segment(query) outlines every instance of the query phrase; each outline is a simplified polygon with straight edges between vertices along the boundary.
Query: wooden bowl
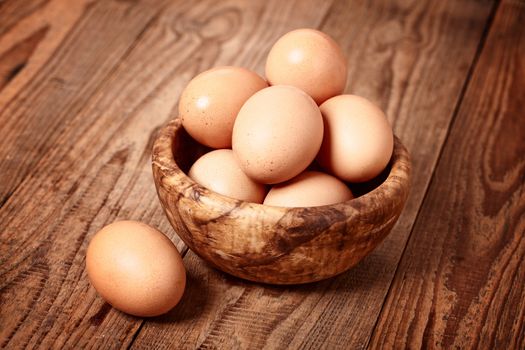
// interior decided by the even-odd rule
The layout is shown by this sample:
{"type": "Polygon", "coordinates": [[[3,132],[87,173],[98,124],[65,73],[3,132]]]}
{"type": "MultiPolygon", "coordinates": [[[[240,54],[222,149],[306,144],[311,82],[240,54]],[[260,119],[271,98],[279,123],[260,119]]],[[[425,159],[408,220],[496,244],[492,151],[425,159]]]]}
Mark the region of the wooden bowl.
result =
{"type": "Polygon", "coordinates": [[[302,208],[283,208],[245,202],[227,197],[211,191],[194,182],[186,173],[194,161],[208,150],[191,139],[182,127],[179,119],[175,119],[162,128],[154,144],[152,160],[154,180],[161,203],[170,222],[182,240],[200,257],[220,270],[244,279],[271,284],[295,284],[317,281],[342,273],[355,265],[384,239],[399,217],[407,198],[410,184],[410,160],[407,150],[396,136],[392,159],[385,173],[384,181],[371,191],[355,199],[342,203],[326,206],[302,208]]]}

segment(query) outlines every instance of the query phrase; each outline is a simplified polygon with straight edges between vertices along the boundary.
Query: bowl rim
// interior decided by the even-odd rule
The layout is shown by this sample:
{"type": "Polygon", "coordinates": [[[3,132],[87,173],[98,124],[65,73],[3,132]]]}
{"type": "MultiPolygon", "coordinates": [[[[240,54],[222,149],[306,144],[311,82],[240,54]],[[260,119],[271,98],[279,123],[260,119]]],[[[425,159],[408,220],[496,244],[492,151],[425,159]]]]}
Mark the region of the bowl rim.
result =
{"type": "Polygon", "coordinates": [[[385,180],[378,186],[372,190],[360,196],[347,201],[328,205],[305,207],[283,207],[266,205],[258,203],[248,202],[223,195],[208,189],[194,181],[179,167],[174,158],[173,150],[176,134],[182,126],[182,122],[179,116],[166,123],[161,127],[153,144],[152,157],[152,166],[154,171],[159,171],[162,175],[161,185],[155,176],[155,185],[169,188],[169,192],[174,192],[187,198],[194,196],[195,192],[199,193],[199,199],[206,198],[206,203],[221,206],[228,205],[270,210],[282,215],[302,212],[306,209],[334,209],[344,211],[348,210],[349,205],[364,215],[373,215],[379,211],[383,211],[385,207],[393,208],[400,204],[404,206],[410,185],[411,165],[409,152],[394,133],[394,145],[392,155],[389,162],[390,170],[385,180]],[[405,193],[404,198],[396,198],[395,193],[401,194],[405,193]],[[372,202],[379,201],[383,205],[368,205],[372,202]]]}

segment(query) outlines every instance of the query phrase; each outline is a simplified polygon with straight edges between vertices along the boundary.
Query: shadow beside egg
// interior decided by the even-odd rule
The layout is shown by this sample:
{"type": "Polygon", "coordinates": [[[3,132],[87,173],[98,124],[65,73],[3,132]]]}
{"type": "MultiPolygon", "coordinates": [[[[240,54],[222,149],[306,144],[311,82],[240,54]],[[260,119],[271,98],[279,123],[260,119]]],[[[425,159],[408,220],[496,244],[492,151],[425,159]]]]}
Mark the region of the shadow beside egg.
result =
{"type": "Polygon", "coordinates": [[[371,180],[361,183],[346,183],[351,190],[355,198],[359,197],[372,191],[381,185],[387,178],[391,170],[391,163],[389,163],[385,169],[377,176],[371,180]]]}
{"type": "Polygon", "coordinates": [[[189,249],[183,259],[186,270],[186,287],[183,296],[177,305],[166,314],[151,318],[147,318],[148,322],[160,324],[169,323],[179,323],[187,321],[192,322],[199,318],[201,314],[205,313],[208,306],[214,302],[216,296],[212,292],[213,288],[210,288],[209,277],[209,271],[203,271],[199,265],[203,262],[194,254],[189,249]]]}
{"type": "MultiPolygon", "coordinates": [[[[391,161],[387,166],[379,175],[372,179],[366,182],[360,183],[352,183],[344,182],[350,189],[355,198],[359,197],[367,193],[372,191],[381,185],[387,178],[390,172],[391,168],[391,161]]],[[[306,170],[313,171],[323,172],[328,174],[333,175],[333,174],[327,171],[320,166],[317,160],[314,160],[308,167],[306,170]]]]}

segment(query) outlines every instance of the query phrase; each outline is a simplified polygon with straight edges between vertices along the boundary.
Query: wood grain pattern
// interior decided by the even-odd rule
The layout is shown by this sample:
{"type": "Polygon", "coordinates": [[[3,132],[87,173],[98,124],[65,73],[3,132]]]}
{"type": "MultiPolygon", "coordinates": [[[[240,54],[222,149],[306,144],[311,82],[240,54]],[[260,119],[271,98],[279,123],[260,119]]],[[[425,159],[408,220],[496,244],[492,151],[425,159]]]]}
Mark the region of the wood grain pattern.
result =
{"type": "MultiPolygon", "coordinates": [[[[296,290],[278,292],[272,297],[273,303],[259,303],[259,288],[249,288],[239,295],[237,279],[230,282],[230,289],[235,291],[231,297],[249,301],[234,310],[231,318],[213,315],[203,316],[210,321],[190,330],[201,334],[199,343],[214,348],[246,348],[254,338],[267,347],[288,348],[318,348],[322,346],[344,348],[362,348],[366,346],[405,244],[438,156],[470,65],[474,58],[477,46],[491,10],[491,3],[470,1],[429,3],[419,2],[412,7],[404,2],[335,2],[319,27],[333,36],[343,47],[349,58],[349,80],[347,91],[364,95],[385,108],[395,131],[413,154],[413,191],[400,220],[384,243],[360,264],[347,273],[327,283],[320,283],[305,296],[296,290]],[[275,324],[261,334],[261,330],[248,326],[258,321],[258,312],[262,306],[268,313],[267,323],[275,324]],[[290,311],[284,316],[277,300],[289,299],[290,311]],[[295,320],[296,316],[300,321],[288,323],[288,318],[295,320]],[[450,55],[459,58],[451,63],[450,55]],[[297,314],[303,305],[310,305],[297,314]],[[212,334],[214,328],[222,331],[212,334]]],[[[156,333],[150,333],[146,324],[133,345],[145,346],[156,333]]],[[[176,324],[162,329],[167,332],[178,332],[176,324]]],[[[209,312],[216,312],[226,306],[221,306],[209,312]]]]}
{"type": "Polygon", "coordinates": [[[73,0],[0,0],[0,348],[173,348],[276,349],[366,348],[443,146],[450,140],[440,170],[456,187],[434,187],[423,213],[380,319],[370,347],[462,345],[481,348],[523,347],[523,245],[517,232],[523,232],[521,190],[523,167],[508,165],[522,154],[519,119],[509,123],[508,111],[522,111],[523,99],[511,98],[511,91],[524,91],[519,56],[524,54],[511,44],[522,36],[522,4],[516,1],[505,1],[505,20],[496,20],[492,43],[509,36],[505,43],[484,51],[486,70],[477,73],[476,93],[471,92],[457,121],[453,138],[446,139],[452,117],[462,101],[463,89],[495,5],[490,0],[434,1],[315,1],[311,0],[271,1],[73,0]],[[159,127],[176,116],[172,113],[183,85],[198,72],[216,65],[237,64],[263,73],[265,57],[273,42],[286,31],[304,26],[323,29],[341,43],[350,63],[347,91],[367,96],[386,110],[394,129],[413,156],[413,188],[405,211],[389,237],[358,266],[336,278],[304,286],[271,287],[245,282],[209,267],[191,251],[185,255],[189,285],[181,304],[167,315],[146,321],[119,313],[95,295],[84,274],[84,254],[90,237],[105,224],[120,218],[142,220],[167,233],[184,253],[186,249],[167,221],[155,193],[149,160],[152,144],[159,127]],[[482,154],[458,140],[457,124],[471,126],[490,151],[482,154]],[[458,178],[464,173],[473,174],[474,162],[460,170],[457,160],[463,150],[472,162],[480,161],[481,180],[466,182],[458,178]],[[461,242],[456,229],[438,223],[443,217],[469,238],[487,228],[486,241],[461,242]],[[450,242],[426,232],[426,224],[450,235],[450,242]],[[498,131],[492,135],[478,124],[485,120],[498,131]],[[451,191],[461,208],[453,214],[454,203],[445,200],[451,191]],[[421,277],[421,270],[437,278],[429,283],[421,277]],[[460,122],[477,114],[484,116],[474,122],[460,122]],[[502,150],[495,157],[496,139],[502,150]],[[402,289],[405,283],[420,290],[402,289]],[[472,317],[479,310],[483,318],[472,317]]]}
{"type": "MultiPolygon", "coordinates": [[[[31,7],[31,11],[27,11],[27,6],[35,1],[15,1],[4,2],[7,6],[12,8],[11,11],[16,13],[8,18],[4,23],[11,23],[8,30],[0,37],[0,71],[6,72],[3,78],[2,88],[0,96],[0,113],[4,118],[9,116],[1,112],[11,103],[21,103],[12,100],[48,62],[67,35],[72,29],[90,2],[89,0],[70,1],[66,0],[50,0],[46,2],[39,1],[37,6],[31,7]],[[14,22],[13,17],[19,21],[14,22]],[[18,9],[21,5],[24,9],[18,9]]],[[[2,16],[10,11],[4,12],[0,12],[2,16]]]]}
{"type": "Polygon", "coordinates": [[[191,138],[183,128],[181,118],[176,118],[161,129],[153,146],[152,159],[153,174],[158,195],[167,217],[179,236],[190,249],[212,265],[232,275],[256,282],[276,284],[294,284],[314,282],[338,275],[354,266],[385,238],[399,217],[407,199],[410,186],[410,175],[411,167],[409,154],[398,138],[394,137],[394,148],[391,160],[385,172],[384,179],[371,191],[347,202],[327,206],[304,208],[284,208],[268,206],[236,200],[213,192],[196,183],[186,175],[187,169],[204,153],[199,150],[199,144],[191,138]]]}
{"type": "Polygon", "coordinates": [[[29,0],[25,1],[9,0],[5,0],[0,3],[0,36],[11,29],[13,25],[19,22],[24,18],[29,16],[36,11],[46,4],[47,0],[29,0]]]}
{"type": "Polygon", "coordinates": [[[402,348],[525,349],[525,236],[525,121],[523,111],[525,100],[523,89],[525,85],[525,2],[506,0],[501,4],[449,137],[431,186],[383,310],[371,344],[373,348],[402,348]]]}

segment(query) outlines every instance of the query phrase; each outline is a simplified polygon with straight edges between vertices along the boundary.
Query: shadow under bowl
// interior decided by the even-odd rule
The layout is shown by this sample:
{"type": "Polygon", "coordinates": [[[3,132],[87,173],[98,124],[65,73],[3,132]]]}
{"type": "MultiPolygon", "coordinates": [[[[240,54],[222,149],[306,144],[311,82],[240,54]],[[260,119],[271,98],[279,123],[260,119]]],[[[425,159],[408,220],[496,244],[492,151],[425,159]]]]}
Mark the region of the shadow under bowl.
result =
{"type": "Polygon", "coordinates": [[[411,166],[409,153],[396,136],[393,153],[384,181],[368,193],[346,202],[326,206],[299,208],[285,208],[245,202],[221,195],[207,189],[193,181],[186,174],[195,160],[209,150],[192,139],[183,128],[179,118],[171,121],[161,129],[153,146],[152,162],[154,179],[159,199],[170,222],[179,236],[193,252],[218,269],[243,279],[270,284],[295,284],[319,281],[342,273],[355,265],[368,254],[386,237],[399,217],[408,197],[411,166]]]}

